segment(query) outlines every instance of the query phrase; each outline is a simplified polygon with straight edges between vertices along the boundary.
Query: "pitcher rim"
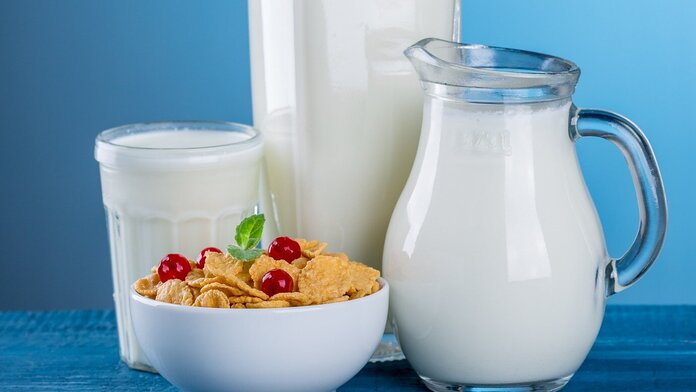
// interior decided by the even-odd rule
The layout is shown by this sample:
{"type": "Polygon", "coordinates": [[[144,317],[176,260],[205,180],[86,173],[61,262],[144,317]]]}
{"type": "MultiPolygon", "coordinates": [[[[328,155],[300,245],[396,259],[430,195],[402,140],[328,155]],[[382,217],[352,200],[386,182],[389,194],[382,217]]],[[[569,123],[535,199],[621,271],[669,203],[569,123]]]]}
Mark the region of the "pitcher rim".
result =
{"type": "Polygon", "coordinates": [[[478,72],[515,77],[528,78],[543,78],[549,75],[575,75],[580,73],[580,69],[574,62],[561,57],[540,52],[497,46],[473,43],[463,43],[435,38],[423,38],[403,51],[407,57],[411,57],[411,52],[417,49],[421,49],[429,54],[434,61],[445,65],[468,70],[475,70],[478,72]],[[468,66],[458,63],[447,61],[432,53],[433,52],[426,47],[433,42],[437,42],[454,45],[453,47],[468,49],[486,49],[522,55],[530,55],[556,61],[561,64],[568,66],[568,70],[558,71],[537,70],[540,72],[522,72],[502,71],[477,67],[468,66]]]}
{"type": "Polygon", "coordinates": [[[411,61],[426,89],[434,90],[437,95],[445,94],[476,102],[532,102],[554,100],[568,97],[573,93],[580,74],[580,69],[574,62],[560,57],[532,51],[479,44],[462,43],[433,38],[425,38],[408,47],[403,54],[411,61]]]}

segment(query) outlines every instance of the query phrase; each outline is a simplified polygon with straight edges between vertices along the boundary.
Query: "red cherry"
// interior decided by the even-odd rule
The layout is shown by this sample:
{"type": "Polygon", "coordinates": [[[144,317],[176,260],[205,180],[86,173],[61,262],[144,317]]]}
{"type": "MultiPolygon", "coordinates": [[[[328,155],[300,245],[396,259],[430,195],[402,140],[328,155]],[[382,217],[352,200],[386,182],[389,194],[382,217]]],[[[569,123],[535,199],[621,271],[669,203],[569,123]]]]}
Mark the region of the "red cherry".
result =
{"type": "Polygon", "coordinates": [[[187,258],[183,255],[174,253],[175,254],[167,254],[160,262],[158,269],[159,278],[161,282],[165,282],[171,279],[177,279],[184,280],[189,272],[191,271],[191,267],[187,258]]]}
{"type": "Polygon", "coordinates": [[[272,241],[273,242],[269,245],[268,252],[269,256],[277,260],[284,260],[289,263],[302,256],[301,255],[301,250],[300,245],[296,241],[289,237],[284,236],[282,237],[278,237],[272,241]]]}
{"type": "Polygon", "coordinates": [[[261,284],[261,290],[268,295],[272,296],[278,293],[287,292],[293,292],[294,284],[292,277],[285,271],[281,269],[274,269],[269,271],[262,277],[261,284]]]}
{"type": "Polygon", "coordinates": [[[203,269],[205,264],[206,256],[207,251],[208,252],[221,253],[223,252],[219,249],[215,247],[207,247],[203,249],[202,249],[199,255],[197,262],[198,268],[203,269]]]}

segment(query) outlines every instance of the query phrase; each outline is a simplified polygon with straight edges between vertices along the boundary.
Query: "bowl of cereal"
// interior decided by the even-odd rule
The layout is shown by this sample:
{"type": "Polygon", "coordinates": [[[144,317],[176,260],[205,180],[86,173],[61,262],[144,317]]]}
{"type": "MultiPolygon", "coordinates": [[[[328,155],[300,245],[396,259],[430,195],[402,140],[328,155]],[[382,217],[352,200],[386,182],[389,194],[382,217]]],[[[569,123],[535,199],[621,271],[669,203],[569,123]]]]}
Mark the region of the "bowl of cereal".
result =
{"type": "Polygon", "coordinates": [[[344,384],[364,366],[380,342],[387,316],[389,287],[378,271],[352,260],[345,254],[327,252],[324,242],[278,237],[265,252],[250,246],[240,246],[247,254],[231,248],[224,254],[216,248],[205,248],[198,263],[176,254],[167,255],[150,275],[135,282],[130,296],[131,316],[136,336],[151,365],[172,384],[186,391],[331,391],[344,384]]]}

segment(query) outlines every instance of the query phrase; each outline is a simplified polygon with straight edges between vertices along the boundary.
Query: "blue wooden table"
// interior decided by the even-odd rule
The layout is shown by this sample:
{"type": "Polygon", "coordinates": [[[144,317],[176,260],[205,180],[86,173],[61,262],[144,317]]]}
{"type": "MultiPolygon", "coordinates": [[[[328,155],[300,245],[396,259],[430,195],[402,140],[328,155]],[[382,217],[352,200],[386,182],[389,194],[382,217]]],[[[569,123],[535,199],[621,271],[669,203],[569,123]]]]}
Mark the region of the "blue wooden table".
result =
{"type": "MultiPolygon", "coordinates": [[[[158,375],[130,370],[119,361],[115,321],[113,311],[98,311],[22,312],[0,312],[0,391],[64,391],[68,390],[89,391],[152,391],[175,390],[170,384],[158,375]]],[[[565,391],[633,391],[640,390],[659,391],[696,391],[696,306],[616,306],[608,308],[601,332],[588,358],[567,387],[565,391]]],[[[355,377],[339,391],[426,391],[406,361],[369,364],[355,377]]]]}

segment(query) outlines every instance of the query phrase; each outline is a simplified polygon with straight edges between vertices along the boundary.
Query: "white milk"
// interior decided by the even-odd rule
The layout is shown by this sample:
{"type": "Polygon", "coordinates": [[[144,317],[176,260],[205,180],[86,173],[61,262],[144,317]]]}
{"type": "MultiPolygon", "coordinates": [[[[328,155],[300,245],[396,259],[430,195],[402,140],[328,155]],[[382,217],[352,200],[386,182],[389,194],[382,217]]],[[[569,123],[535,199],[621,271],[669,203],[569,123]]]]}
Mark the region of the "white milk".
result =
{"type": "Polygon", "coordinates": [[[600,327],[605,305],[605,267],[608,262],[601,226],[580,174],[574,145],[568,134],[570,101],[518,105],[487,105],[445,101],[428,98],[426,102],[422,138],[411,175],[395,209],[385,244],[384,273],[391,285],[391,303],[400,344],[408,360],[422,377],[457,384],[503,384],[555,379],[573,374],[588,353],[600,327]]]}
{"type": "Polygon", "coordinates": [[[346,252],[353,258],[379,268],[386,229],[392,210],[408,176],[417,147],[421,118],[422,94],[417,76],[402,51],[419,39],[428,36],[452,39],[454,26],[458,37],[458,2],[453,0],[310,0],[249,0],[250,36],[254,123],[265,135],[267,175],[270,199],[277,222],[276,234],[268,224],[268,239],[278,233],[327,241],[333,250],[346,252]]]}
{"type": "Polygon", "coordinates": [[[262,147],[260,139],[249,140],[251,136],[245,133],[198,130],[154,131],[118,137],[109,144],[97,142],[96,157],[100,164],[103,198],[107,216],[110,239],[114,293],[121,355],[124,361],[133,367],[151,370],[139,347],[131,327],[128,296],[131,284],[149,272],[166,253],[181,253],[194,260],[203,247],[214,246],[223,249],[234,241],[235,228],[242,216],[252,214],[256,204],[262,147]]]}

